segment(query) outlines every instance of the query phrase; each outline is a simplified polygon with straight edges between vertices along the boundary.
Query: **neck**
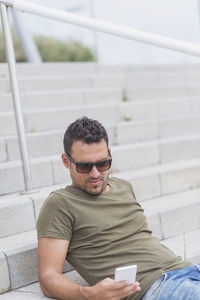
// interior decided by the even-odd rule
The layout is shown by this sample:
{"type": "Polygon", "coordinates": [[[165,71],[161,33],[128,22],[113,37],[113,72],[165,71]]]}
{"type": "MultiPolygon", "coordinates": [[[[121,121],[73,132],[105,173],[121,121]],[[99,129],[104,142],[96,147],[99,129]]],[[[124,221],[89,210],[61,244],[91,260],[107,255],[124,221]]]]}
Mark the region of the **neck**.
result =
{"type": "Polygon", "coordinates": [[[102,192],[102,193],[106,193],[106,192],[110,191],[110,185],[108,183],[105,188],[102,192]]]}

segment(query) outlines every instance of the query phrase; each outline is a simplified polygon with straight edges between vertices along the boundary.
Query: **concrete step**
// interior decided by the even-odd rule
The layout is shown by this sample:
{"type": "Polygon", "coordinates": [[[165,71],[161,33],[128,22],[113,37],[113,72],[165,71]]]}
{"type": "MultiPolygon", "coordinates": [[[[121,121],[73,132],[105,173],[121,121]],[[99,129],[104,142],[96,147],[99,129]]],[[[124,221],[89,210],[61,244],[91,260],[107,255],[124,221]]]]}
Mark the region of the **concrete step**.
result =
{"type": "Polygon", "coordinates": [[[113,159],[113,171],[118,172],[138,169],[140,168],[147,167],[151,165],[162,164],[176,161],[176,162],[180,161],[184,162],[186,160],[196,158],[200,158],[199,152],[200,146],[200,134],[195,136],[187,136],[172,138],[156,140],[138,143],[121,145],[112,147],[111,151],[113,159]]]}
{"type": "MultiPolygon", "coordinates": [[[[50,90],[48,91],[57,90],[72,89],[95,88],[116,87],[127,88],[127,98],[133,99],[137,98],[146,97],[173,97],[184,96],[199,95],[200,91],[199,84],[199,77],[188,80],[176,81],[170,77],[160,82],[155,79],[155,82],[139,80],[135,81],[130,77],[125,74],[104,74],[106,75],[100,74],[96,75],[87,75],[83,76],[79,75],[63,76],[58,75],[56,76],[43,76],[39,75],[36,77],[27,76],[27,77],[18,77],[19,88],[20,92],[41,91],[50,90]]],[[[0,93],[6,93],[11,92],[11,89],[9,79],[0,77],[0,93]]]]}
{"type": "MultiPolygon", "coordinates": [[[[159,120],[141,121],[134,121],[120,122],[116,125],[105,126],[109,135],[111,145],[124,144],[128,144],[152,140],[162,139],[172,137],[172,138],[184,136],[191,136],[196,134],[200,134],[200,115],[192,115],[192,116],[173,118],[164,118],[159,120]]],[[[31,133],[27,133],[27,139],[28,149],[30,157],[36,157],[48,155],[62,154],[63,148],[62,142],[64,133],[66,129],[62,129],[31,133]]],[[[9,135],[7,136],[0,137],[0,161],[4,162],[7,161],[19,160],[20,158],[18,140],[16,135],[9,135]]]]}
{"type": "Polygon", "coordinates": [[[188,260],[195,264],[199,264],[200,262],[200,255],[199,251],[200,245],[200,229],[187,233],[185,233],[175,237],[167,239],[162,241],[163,244],[171,249],[176,254],[186,258],[188,260]]]}
{"type": "Polygon", "coordinates": [[[146,141],[155,139],[159,139],[173,137],[198,134],[200,133],[200,122],[199,115],[193,113],[193,115],[174,117],[168,117],[162,118],[155,120],[151,120],[143,121],[145,120],[132,121],[128,121],[120,122],[116,125],[114,133],[110,132],[111,137],[115,137],[114,142],[120,144],[127,144],[135,142],[146,141]]]}
{"type": "MultiPolygon", "coordinates": [[[[22,106],[24,110],[37,109],[53,108],[64,107],[80,105],[100,104],[115,103],[121,102],[123,99],[123,92],[121,88],[94,88],[92,89],[86,89],[78,90],[74,89],[66,90],[40,91],[25,92],[20,94],[21,98],[22,106]]],[[[0,112],[7,111],[13,111],[13,106],[11,93],[0,93],[0,112]]]]}
{"type": "MultiPolygon", "coordinates": [[[[39,76],[37,75],[48,76],[63,75],[63,76],[75,74],[84,75],[107,74],[122,74],[128,72],[130,67],[123,65],[104,65],[93,62],[44,62],[40,64],[28,63],[16,63],[17,75],[20,77],[39,76]]],[[[0,67],[0,77],[8,77],[8,71],[7,64],[1,62],[0,67]]]]}
{"type": "MultiPolygon", "coordinates": [[[[200,105],[200,100],[185,100],[157,101],[142,101],[127,102],[112,104],[101,104],[82,106],[73,106],[67,107],[51,108],[36,110],[28,110],[24,111],[24,119],[26,132],[34,132],[50,130],[55,130],[64,128],[77,118],[85,115],[92,118],[97,119],[105,125],[105,126],[114,124],[115,125],[119,122],[125,121],[158,120],[165,117],[171,118],[187,116],[187,117],[195,114],[199,111],[200,105]]],[[[0,115],[0,135],[16,134],[16,127],[13,112],[2,112],[0,115]]]]}
{"type": "Polygon", "coordinates": [[[171,163],[153,166],[132,171],[120,172],[113,174],[119,177],[127,180],[131,182],[134,188],[137,199],[141,201],[164,195],[171,194],[196,188],[200,187],[200,159],[195,159],[182,162],[171,163]]]}
{"type": "MultiPolygon", "coordinates": [[[[188,96],[176,97],[163,98],[163,96],[152,96],[147,93],[147,96],[141,97],[135,97],[135,92],[132,98],[132,91],[128,90],[128,94],[124,89],[120,88],[109,88],[87,88],[78,90],[72,89],[68,90],[64,89],[55,90],[24,92],[20,93],[20,97],[23,110],[38,110],[48,108],[53,108],[64,107],[66,108],[70,106],[102,104],[107,104],[111,103],[115,104],[120,102],[133,101],[138,101],[157,100],[165,102],[178,101],[200,101],[200,95],[192,95],[188,96]]],[[[0,111],[3,112],[13,111],[13,104],[12,97],[11,93],[0,93],[0,111]]]]}
{"type": "MultiPolygon", "coordinates": [[[[30,160],[30,164],[32,183],[33,188],[43,187],[64,182],[69,179],[69,175],[64,167],[61,162],[60,156],[49,156],[45,157],[39,158],[34,158],[30,160]]],[[[15,162],[3,163],[0,164],[0,194],[14,193],[20,191],[24,191],[25,189],[24,180],[21,161],[13,161],[15,162]]]]}
{"type": "MultiPolygon", "coordinates": [[[[41,74],[44,76],[47,75],[51,75],[82,74],[115,73],[128,73],[132,77],[137,79],[138,78],[144,81],[146,79],[157,79],[170,78],[182,80],[186,79],[200,76],[200,65],[144,65],[137,66],[139,65],[104,65],[93,62],[45,62],[40,64],[26,63],[18,63],[16,64],[18,76],[37,76],[41,74]]],[[[4,77],[8,76],[7,64],[1,62],[0,67],[0,76],[4,77]]]]}
{"type": "MultiPolygon", "coordinates": [[[[154,234],[167,245],[171,245],[171,248],[175,248],[179,253],[183,250],[185,245],[180,235],[182,234],[186,237],[185,241],[187,248],[187,257],[194,261],[200,258],[199,253],[200,240],[199,235],[200,222],[198,213],[200,205],[200,188],[192,191],[181,193],[174,195],[150,200],[141,204],[144,208],[148,223],[154,234]],[[174,245],[173,241],[180,241],[174,245]],[[192,247],[195,241],[196,248],[192,247]],[[177,212],[179,216],[177,221],[177,212]],[[152,207],[156,207],[156,209],[152,209],[152,207]]],[[[31,230],[6,237],[0,239],[0,247],[1,251],[0,262],[0,272],[1,278],[4,278],[4,284],[3,288],[17,288],[31,283],[37,281],[37,253],[36,255],[37,243],[36,234],[35,230],[31,230]]],[[[34,194],[27,196],[38,205],[42,203],[44,199],[44,192],[43,196],[38,194],[34,194]]],[[[67,263],[66,263],[63,271],[68,271],[73,268],[67,263]]],[[[37,211],[34,217],[37,218],[37,211]]],[[[13,223],[17,221],[16,218],[13,223]]]]}
{"type": "MultiPolygon", "coordinates": [[[[73,63],[67,62],[56,62],[48,63],[50,62],[46,62],[38,64],[32,63],[17,63],[16,66],[17,74],[19,77],[32,76],[36,76],[40,75],[47,76],[51,75],[53,76],[57,75],[78,74],[95,74],[96,72],[96,64],[92,62],[83,62],[85,63],[77,62],[78,63],[74,62],[73,63]]],[[[1,63],[0,66],[0,77],[7,77],[9,76],[8,72],[8,68],[6,63],[1,63]]]]}
{"type": "Polygon", "coordinates": [[[127,99],[131,101],[135,101],[147,99],[152,100],[165,98],[184,97],[188,97],[199,96],[200,94],[200,88],[198,82],[196,84],[194,83],[190,84],[175,85],[171,84],[171,85],[164,84],[160,85],[158,84],[154,86],[151,84],[145,84],[140,86],[138,85],[133,88],[133,84],[129,84],[131,85],[126,89],[126,95],[127,99]]]}
{"type": "MultiPolygon", "coordinates": [[[[24,286],[38,280],[37,269],[37,243],[36,230],[25,232],[8,237],[0,239],[1,258],[3,261],[4,266],[7,264],[7,269],[9,270],[10,280],[10,286],[13,288],[24,286]],[[4,260],[6,256],[6,261],[4,260]]],[[[73,269],[70,264],[66,262],[64,266],[63,271],[68,271],[73,269]]],[[[1,278],[3,278],[3,274],[1,274],[1,278]]],[[[4,280],[6,279],[4,276],[4,280]]],[[[5,281],[8,282],[8,280],[5,281]]]]}
{"type": "MultiPolygon", "coordinates": [[[[36,132],[41,131],[62,129],[65,128],[72,122],[76,119],[85,115],[92,118],[97,119],[105,125],[111,124],[115,124],[117,118],[116,113],[115,105],[110,104],[100,105],[77,106],[75,107],[71,106],[68,108],[58,108],[35,110],[24,111],[24,120],[26,132],[36,132]]],[[[14,112],[2,112],[0,115],[0,135],[15,134],[16,132],[16,128],[14,116],[14,112]]]]}
{"type": "MultiPolygon", "coordinates": [[[[120,122],[116,125],[107,125],[106,128],[110,138],[110,143],[111,145],[136,143],[151,140],[157,140],[172,137],[172,142],[175,142],[175,138],[178,138],[177,143],[181,139],[195,140],[200,132],[200,115],[193,115],[193,117],[170,118],[157,121],[156,120],[150,121],[138,121],[120,122]]],[[[27,143],[30,157],[37,157],[62,153],[63,149],[62,141],[65,130],[65,128],[62,129],[31,133],[27,133],[27,143]]],[[[18,139],[17,140],[17,135],[9,135],[4,137],[0,137],[0,160],[1,162],[5,161],[18,160],[20,159],[18,139]]]]}
{"type": "MultiPolygon", "coordinates": [[[[20,63],[22,62],[16,64],[17,72],[22,75],[27,76],[31,73],[31,75],[35,74],[36,75],[40,74],[43,72],[47,74],[51,71],[58,74],[63,71],[73,73],[81,72],[86,73],[90,73],[101,72],[106,73],[104,72],[122,71],[126,71],[143,76],[143,75],[154,76],[157,74],[164,76],[168,74],[176,74],[177,76],[181,74],[190,75],[190,74],[195,75],[193,74],[200,75],[200,64],[177,64],[179,65],[173,64],[169,65],[163,64],[155,65],[110,65],[100,64],[93,62],[44,62],[40,64],[36,63],[20,63]]],[[[0,75],[4,75],[7,74],[7,63],[0,63],[1,70],[0,75]]]]}
{"type": "Polygon", "coordinates": [[[186,87],[191,88],[189,87],[197,86],[199,81],[200,76],[180,76],[183,78],[181,78],[175,74],[172,73],[168,75],[163,76],[157,75],[153,77],[145,76],[146,75],[139,77],[135,73],[133,77],[129,73],[125,76],[127,76],[127,87],[138,88],[149,88],[151,87],[156,90],[158,86],[160,88],[164,87],[173,88],[177,87],[181,88],[186,87]]]}
{"type": "MultiPolygon", "coordinates": [[[[136,173],[141,169],[155,166],[161,164],[161,169],[163,164],[170,163],[176,161],[177,164],[182,163],[183,166],[191,161],[200,159],[199,155],[200,141],[200,135],[190,136],[145,142],[136,143],[127,145],[112,146],[112,153],[113,161],[112,172],[122,172],[135,170],[136,173]]],[[[59,155],[55,155],[33,158],[30,159],[31,172],[32,176],[33,188],[64,182],[67,175],[66,171],[61,162],[60,154],[59,155]],[[40,174],[39,179],[38,174],[40,174]]],[[[14,192],[24,190],[24,185],[21,161],[12,161],[8,162],[0,162],[0,188],[1,194],[14,192]]],[[[33,151],[37,152],[37,148],[33,148],[33,151]]],[[[59,143],[61,143],[60,136],[59,138],[59,143]]],[[[61,153],[64,151],[60,148],[61,153]]],[[[12,154],[12,149],[10,151],[12,154]]]]}
{"type": "Polygon", "coordinates": [[[200,64],[153,64],[151,65],[138,65],[130,66],[130,69],[133,71],[139,73],[137,74],[144,73],[144,72],[150,75],[153,74],[164,74],[179,73],[181,72],[189,74],[190,73],[195,73],[199,74],[200,72],[200,64]]]}
{"type": "Polygon", "coordinates": [[[36,220],[38,216],[42,203],[46,197],[50,194],[51,191],[56,189],[63,188],[70,183],[69,179],[65,184],[49,186],[44,188],[36,189],[26,192],[18,193],[2,196],[0,196],[0,222],[2,226],[2,229],[0,233],[0,241],[2,237],[6,237],[25,232],[34,230],[36,226],[36,220]]]}
{"type": "Polygon", "coordinates": [[[200,229],[200,220],[199,216],[200,206],[200,189],[196,189],[188,191],[181,192],[165,196],[155,198],[140,202],[146,214],[149,225],[153,232],[155,236],[161,240],[165,240],[181,234],[185,234],[191,231],[195,230],[200,229]]]}
{"type": "MultiPolygon", "coordinates": [[[[118,72],[114,70],[113,73],[107,72],[99,72],[87,74],[87,73],[67,73],[62,72],[56,75],[55,73],[40,74],[29,76],[26,75],[18,77],[19,87],[21,92],[27,91],[42,90],[69,89],[76,88],[106,87],[110,86],[115,87],[117,86],[122,87],[126,87],[130,89],[130,93],[135,91],[136,93],[142,89],[154,92],[155,96],[161,91],[163,91],[162,95],[166,95],[174,92],[174,96],[179,96],[199,93],[199,76],[186,76],[182,74],[178,76],[172,73],[168,75],[162,76],[157,74],[152,77],[144,75],[138,77],[137,73],[118,72]]],[[[8,75],[7,77],[0,76],[0,92],[7,92],[11,91],[8,75]]]]}
{"type": "Polygon", "coordinates": [[[184,85],[193,84],[197,84],[200,77],[200,71],[195,72],[189,71],[177,71],[173,70],[167,71],[163,69],[162,73],[158,71],[151,72],[145,71],[139,72],[130,70],[126,73],[127,77],[127,81],[128,85],[132,84],[135,86],[139,85],[140,86],[146,86],[151,85],[155,87],[157,86],[155,85],[166,85],[170,86],[173,85],[186,84],[184,85]]]}
{"type": "MultiPolygon", "coordinates": [[[[49,76],[43,77],[45,76],[29,77],[20,77],[18,80],[19,86],[19,90],[22,92],[39,91],[44,90],[67,89],[71,89],[94,88],[117,87],[125,87],[125,75],[119,75],[111,74],[109,75],[104,75],[82,76],[78,75],[70,76],[49,76]]],[[[8,79],[4,78],[0,78],[0,92],[11,92],[10,84],[8,79]]]]}
{"type": "Polygon", "coordinates": [[[128,70],[128,75],[129,79],[136,83],[156,83],[156,81],[159,85],[161,83],[174,82],[191,82],[200,78],[200,68],[198,64],[198,66],[190,65],[185,66],[181,65],[179,66],[175,65],[163,66],[165,65],[160,65],[154,66],[156,65],[152,66],[140,66],[133,68],[133,67],[128,70]]]}
{"type": "MultiPolygon", "coordinates": [[[[4,294],[1,295],[1,299],[4,300],[38,300],[51,299],[53,298],[48,298],[44,296],[40,288],[39,282],[35,282],[37,283],[30,284],[26,286],[16,289],[11,289],[8,294],[8,292],[4,294]]],[[[62,274],[65,276],[63,277],[65,277],[80,285],[84,286],[87,285],[87,284],[83,278],[74,270],[62,274]]],[[[6,291],[6,288],[3,289],[6,291]]]]}

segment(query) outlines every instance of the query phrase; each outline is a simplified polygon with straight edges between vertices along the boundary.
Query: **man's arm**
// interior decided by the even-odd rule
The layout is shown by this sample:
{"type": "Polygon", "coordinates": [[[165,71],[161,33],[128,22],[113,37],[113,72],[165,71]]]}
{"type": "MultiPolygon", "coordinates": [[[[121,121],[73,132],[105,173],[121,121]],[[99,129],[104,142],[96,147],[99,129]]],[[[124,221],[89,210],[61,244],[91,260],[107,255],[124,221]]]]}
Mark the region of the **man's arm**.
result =
{"type": "Polygon", "coordinates": [[[107,278],[101,281],[92,287],[82,286],[76,284],[62,275],[62,270],[65,260],[69,245],[69,241],[53,238],[39,238],[38,243],[38,254],[39,276],[40,285],[43,292],[47,297],[55,298],[65,300],[118,300],[127,296],[140,290],[139,283],[131,284],[131,285],[124,281],[122,282],[114,282],[114,280],[107,278]]]}

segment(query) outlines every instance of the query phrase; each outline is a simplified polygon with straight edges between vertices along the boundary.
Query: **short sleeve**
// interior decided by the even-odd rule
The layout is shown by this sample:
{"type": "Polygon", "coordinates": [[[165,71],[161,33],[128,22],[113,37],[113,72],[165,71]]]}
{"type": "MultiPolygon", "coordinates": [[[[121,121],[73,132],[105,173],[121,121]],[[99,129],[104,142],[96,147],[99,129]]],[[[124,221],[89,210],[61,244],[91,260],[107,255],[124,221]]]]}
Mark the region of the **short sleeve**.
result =
{"type": "Polygon", "coordinates": [[[37,222],[37,234],[38,238],[45,237],[60,238],[58,239],[70,240],[72,235],[73,221],[74,221],[68,206],[66,199],[58,193],[54,192],[49,195],[49,196],[44,202],[41,208],[37,222]]]}

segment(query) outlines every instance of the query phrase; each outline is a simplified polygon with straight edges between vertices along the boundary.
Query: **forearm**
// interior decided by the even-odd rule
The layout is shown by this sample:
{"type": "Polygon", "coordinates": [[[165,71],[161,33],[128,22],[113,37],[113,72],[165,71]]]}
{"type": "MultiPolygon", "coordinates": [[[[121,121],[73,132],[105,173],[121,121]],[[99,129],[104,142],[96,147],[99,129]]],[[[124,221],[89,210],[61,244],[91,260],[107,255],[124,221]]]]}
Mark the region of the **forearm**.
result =
{"type": "Polygon", "coordinates": [[[43,292],[47,297],[54,298],[62,300],[85,300],[88,298],[84,295],[83,291],[83,287],[79,286],[81,285],[76,284],[67,278],[65,278],[62,274],[56,273],[52,272],[54,273],[49,273],[49,274],[40,279],[40,282],[41,288],[43,292]]]}
{"type": "Polygon", "coordinates": [[[118,282],[114,282],[114,280],[107,278],[101,281],[95,285],[91,287],[85,286],[81,286],[64,277],[60,274],[54,272],[43,277],[42,281],[40,277],[40,282],[43,293],[48,297],[63,300],[119,300],[140,290],[139,283],[137,282],[130,285],[127,281],[118,282]]]}

